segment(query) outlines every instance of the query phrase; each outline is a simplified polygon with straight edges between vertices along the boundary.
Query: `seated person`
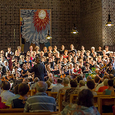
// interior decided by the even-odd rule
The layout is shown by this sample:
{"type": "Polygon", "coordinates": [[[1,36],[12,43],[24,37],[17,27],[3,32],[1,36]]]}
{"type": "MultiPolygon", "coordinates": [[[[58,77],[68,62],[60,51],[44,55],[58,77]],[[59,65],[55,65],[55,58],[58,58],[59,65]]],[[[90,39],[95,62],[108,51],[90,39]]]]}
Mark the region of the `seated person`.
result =
{"type": "Polygon", "coordinates": [[[16,85],[14,88],[14,92],[15,96],[9,98],[5,104],[5,105],[10,106],[13,99],[19,98],[20,96],[18,93],[18,86],[20,85],[16,85]]]}
{"type": "Polygon", "coordinates": [[[37,92],[34,96],[29,97],[26,102],[24,109],[24,112],[35,112],[48,111],[52,112],[56,111],[56,106],[55,99],[53,97],[47,96],[48,95],[44,92],[47,90],[47,84],[45,82],[41,81],[40,81],[36,84],[36,88],[37,92]]]}
{"type": "Polygon", "coordinates": [[[60,92],[61,93],[65,93],[68,88],[69,90],[70,86],[69,85],[70,81],[68,77],[65,77],[63,80],[64,87],[60,89],[57,95],[57,103],[58,101],[60,92]]]}
{"type": "Polygon", "coordinates": [[[70,95],[73,94],[78,94],[79,92],[79,88],[77,88],[77,81],[75,80],[71,80],[70,82],[71,88],[66,90],[65,97],[65,102],[63,102],[64,107],[65,106],[70,103],[70,95]]]}
{"type": "Polygon", "coordinates": [[[20,95],[20,97],[16,99],[14,99],[11,103],[12,108],[24,108],[26,100],[27,100],[27,94],[29,90],[29,88],[27,84],[23,83],[21,83],[18,88],[18,92],[20,95]]]}
{"type": "Polygon", "coordinates": [[[57,79],[57,85],[52,88],[51,92],[57,92],[63,87],[65,86],[62,85],[62,81],[59,77],[59,79],[57,79]]]}
{"type": "Polygon", "coordinates": [[[87,89],[89,88],[85,85],[85,81],[84,80],[80,80],[79,83],[79,87],[81,92],[83,89],[87,89]]]}
{"type": "Polygon", "coordinates": [[[67,105],[60,114],[61,115],[66,115],[70,114],[75,115],[100,115],[100,114],[96,108],[94,107],[93,100],[93,96],[92,92],[88,89],[84,89],[79,93],[78,97],[77,104],[75,104],[67,105]]]}
{"type": "Polygon", "coordinates": [[[51,82],[47,80],[46,82],[48,87],[49,88],[45,91],[51,91],[50,85],[51,87],[51,82]]]}
{"type": "Polygon", "coordinates": [[[100,87],[98,91],[98,92],[102,92],[106,89],[108,89],[108,79],[104,79],[104,86],[100,87]]]}
{"type": "Polygon", "coordinates": [[[106,95],[112,95],[110,94],[114,92],[113,84],[113,80],[108,80],[108,88],[104,90],[103,94],[106,95]]]}
{"type": "Polygon", "coordinates": [[[87,81],[87,85],[88,89],[90,89],[91,90],[93,95],[97,95],[97,93],[92,90],[95,88],[95,84],[93,80],[89,80],[91,81],[87,81]]]}
{"type": "Polygon", "coordinates": [[[7,101],[10,97],[14,97],[16,95],[14,94],[13,93],[9,91],[10,87],[10,83],[8,81],[4,81],[2,84],[2,90],[3,90],[0,96],[1,98],[1,102],[6,103],[7,101]]]}

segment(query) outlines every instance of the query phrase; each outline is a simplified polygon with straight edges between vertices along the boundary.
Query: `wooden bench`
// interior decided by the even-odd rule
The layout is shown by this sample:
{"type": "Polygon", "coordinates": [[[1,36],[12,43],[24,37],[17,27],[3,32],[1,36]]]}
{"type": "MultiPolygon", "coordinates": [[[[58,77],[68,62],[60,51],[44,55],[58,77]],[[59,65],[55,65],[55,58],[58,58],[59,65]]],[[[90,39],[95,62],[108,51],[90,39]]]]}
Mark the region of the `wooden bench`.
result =
{"type": "Polygon", "coordinates": [[[113,115],[113,113],[102,113],[102,106],[105,105],[114,105],[115,103],[115,97],[98,97],[98,110],[101,115],[113,115]]]}
{"type": "MultiPolygon", "coordinates": [[[[36,94],[36,90],[34,89],[30,90],[29,91],[27,94],[29,96],[27,97],[32,96],[36,94]]],[[[48,97],[51,91],[46,91],[46,95],[47,93],[48,97]]]]}
{"type": "Polygon", "coordinates": [[[0,114],[1,115],[1,113],[21,113],[25,110],[22,108],[18,108],[14,109],[0,109],[0,114]]]}
{"type": "Polygon", "coordinates": [[[58,101],[59,109],[60,113],[63,109],[62,101],[63,102],[64,101],[63,97],[64,98],[65,93],[61,93],[60,92],[58,101]]]}
{"type": "Polygon", "coordinates": [[[55,100],[57,96],[57,92],[50,92],[49,95],[50,96],[55,98],[55,100]]]}
{"type": "Polygon", "coordinates": [[[39,112],[37,113],[0,113],[0,115],[58,115],[59,112],[39,112]]]}
{"type": "MultiPolygon", "coordinates": [[[[94,98],[94,106],[97,107],[98,107],[98,97],[110,97],[110,95],[95,95],[94,98]]],[[[70,103],[75,103],[77,99],[78,95],[79,94],[71,94],[70,97],[70,103]]]]}
{"type": "Polygon", "coordinates": [[[70,103],[71,103],[75,102],[78,96],[78,94],[71,94],[70,97],[70,103]]]}

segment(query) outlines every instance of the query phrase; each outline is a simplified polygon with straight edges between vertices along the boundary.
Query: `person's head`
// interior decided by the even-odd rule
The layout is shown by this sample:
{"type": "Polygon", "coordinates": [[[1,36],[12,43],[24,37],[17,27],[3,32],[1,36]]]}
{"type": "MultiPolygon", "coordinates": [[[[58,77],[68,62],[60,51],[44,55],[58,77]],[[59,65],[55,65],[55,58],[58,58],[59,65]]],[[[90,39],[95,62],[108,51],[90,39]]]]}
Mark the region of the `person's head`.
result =
{"type": "Polygon", "coordinates": [[[49,46],[48,49],[50,51],[52,51],[52,46],[49,46]]]}
{"type": "Polygon", "coordinates": [[[39,50],[39,46],[36,46],[35,49],[37,52],[39,50]]]}
{"type": "Polygon", "coordinates": [[[29,50],[30,49],[31,52],[33,50],[33,46],[30,46],[29,50]]]}
{"type": "Polygon", "coordinates": [[[41,60],[40,57],[36,57],[35,61],[37,62],[35,63],[40,63],[41,60]]]}
{"type": "Polygon", "coordinates": [[[83,46],[81,46],[81,50],[85,50],[85,47],[83,46]]]}
{"type": "Polygon", "coordinates": [[[102,48],[99,46],[98,48],[100,52],[102,48]]]}
{"type": "Polygon", "coordinates": [[[38,81],[40,82],[36,83],[36,87],[35,85],[37,91],[40,92],[45,92],[47,89],[48,88],[47,83],[46,83],[43,81],[38,81]]]}
{"type": "Polygon", "coordinates": [[[78,97],[77,104],[81,106],[89,107],[93,106],[93,96],[92,92],[88,89],[84,89],[79,93],[78,97]]]}
{"type": "Polygon", "coordinates": [[[100,80],[98,76],[94,76],[96,77],[94,79],[95,83],[99,83],[100,80]]]}
{"type": "Polygon", "coordinates": [[[108,79],[104,79],[104,86],[108,86],[108,79]]]}
{"type": "Polygon", "coordinates": [[[2,84],[2,89],[5,90],[9,90],[10,88],[10,83],[7,81],[3,81],[2,84]]]}
{"type": "Polygon", "coordinates": [[[91,47],[91,50],[92,52],[95,51],[95,47],[91,47]]]}
{"type": "Polygon", "coordinates": [[[66,76],[63,80],[64,85],[68,85],[69,83],[69,78],[67,77],[66,76]]]}
{"type": "Polygon", "coordinates": [[[60,79],[57,79],[57,83],[60,84],[62,83],[62,79],[58,78],[60,79]]]}
{"type": "Polygon", "coordinates": [[[78,77],[77,75],[77,82],[79,83],[80,80],[83,80],[83,78],[80,74],[78,77]]]}
{"type": "Polygon", "coordinates": [[[34,82],[38,82],[39,80],[39,78],[37,77],[35,77],[34,82]]]}
{"type": "Polygon", "coordinates": [[[64,50],[65,48],[64,44],[63,46],[62,44],[61,49],[64,50]]]}
{"type": "Polygon", "coordinates": [[[14,94],[19,94],[18,91],[19,84],[18,86],[17,84],[14,88],[14,94]]]}
{"type": "Polygon", "coordinates": [[[75,80],[71,80],[70,83],[71,87],[77,87],[77,81],[75,80]]]}
{"type": "Polygon", "coordinates": [[[43,50],[46,54],[47,51],[47,47],[44,47],[43,50]]]}
{"type": "Polygon", "coordinates": [[[11,47],[8,47],[8,52],[12,51],[11,50],[11,47]]]}
{"type": "Polygon", "coordinates": [[[20,51],[21,51],[21,46],[17,46],[17,50],[20,51]]]}
{"type": "Polygon", "coordinates": [[[109,87],[113,87],[113,80],[108,80],[108,85],[109,87]]]}
{"type": "Polygon", "coordinates": [[[89,75],[87,78],[87,81],[91,81],[92,79],[91,75],[90,77],[89,75]]]}
{"type": "Polygon", "coordinates": [[[79,83],[79,87],[84,86],[85,86],[85,81],[84,80],[80,80],[79,83]]]}
{"type": "Polygon", "coordinates": [[[21,83],[20,85],[19,83],[18,89],[18,93],[22,96],[24,96],[28,93],[29,89],[28,85],[25,83],[21,83]]]}
{"type": "Polygon", "coordinates": [[[74,45],[72,43],[70,46],[71,50],[75,49],[74,48],[74,45]]]}
{"type": "Polygon", "coordinates": [[[51,87],[51,82],[47,80],[46,82],[49,89],[50,85],[51,87]]]}
{"type": "Polygon", "coordinates": [[[88,81],[87,82],[87,87],[92,90],[93,88],[94,90],[95,84],[93,80],[92,80],[88,81]]]}

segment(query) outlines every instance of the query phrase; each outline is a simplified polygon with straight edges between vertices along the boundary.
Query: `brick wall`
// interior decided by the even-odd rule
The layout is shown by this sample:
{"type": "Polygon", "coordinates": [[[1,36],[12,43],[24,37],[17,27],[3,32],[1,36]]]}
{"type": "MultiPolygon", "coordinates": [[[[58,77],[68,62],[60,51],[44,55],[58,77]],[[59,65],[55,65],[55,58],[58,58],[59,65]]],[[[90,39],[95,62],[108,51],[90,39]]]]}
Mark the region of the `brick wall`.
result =
{"type": "MultiPolygon", "coordinates": [[[[0,0],[0,50],[3,49],[6,51],[8,46],[11,46],[13,50],[20,44],[20,35],[19,31],[20,15],[20,9],[26,8],[31,9],[51,9],[51,15],[52,23],[51,21],[52,37],[53,37],[52,42],[53,46],[56,45],[60,48],[62,44],[66,45],[66,48],[69,48],[69,46],[72,42],[75,46],[75,48],[79,49],[81,45],[85,45],[86,49],[90,49],[91,46],[95,46],[97,50],[98,46],[110,45],[114,45],[115,43],[115,39],[114,41],[115,35],[115,26],[111,28],[105,27],[106,21],[107,23],[108,13],[108,0],[101,0],[103,1],[97,0],[0,0]],[[71,33],[71,29],[72,29],[74,22],[80,34],[76,35],[72,35],[71,33]],[[16,36],[15,45],[14,43],[14,28],[16,32],[16,36]]],[[[111,2],[111,19],[115,25],[115,12],[114,14],[115,8],[115,2],[114,0],[110,0],[111,2]]]]}
{"type": "Polygon", "coordinates": [[[52,43],[53,45],[57,45],[59,49],[60,48],[62,44],[66,45],[66,48],[69,48],[69,46],[72,42],[74,44],[76,48],[78,48],[80,44],[80,35],[75,35],[75,36],[70,33],[74,22],[75,23],[76,23],[77,28],[80,33],[80,0],[0,0],[0,50],[2,49],[6,51],[8,46],[12,47],[13,51],[20,43],[20,35],[19,31],[20,15],[20,9],[28,8],[29,9],[51,9],[51,15],[52,23],[51,21],[52,27],[51,25],[52,31],[52,38],[53,36],[52,43]],[[14,28],[16,32],[16,39],[14,44],[14,42],[14,28]]]}
{"type": "Polygon", "coordinates": [[[102,0],[102,34],[103,46],[107,45],[111,46],[115,45],[115,0],[107,0],[102,0]],[[110,1],[110,10],[111,20],[114,24],[114,26],[110,27],[106,27],[105,24],[107,23],[109,11],[109,7],[108,4],[109,6],[109,1],[110,1]]]}
{"type": "Polygon", "coordinates": [[[95,46],[97,50],[98,46],[102,46],[103,45],[102,42],[102,4],[100,0],[82,0],[80,1],[81,17],[81,35],[80,33],[81,37],[80,35],[81,40],[81,44],[85,46],[87,48],[85,49],[90,49],[90,47],[95,46]]]}

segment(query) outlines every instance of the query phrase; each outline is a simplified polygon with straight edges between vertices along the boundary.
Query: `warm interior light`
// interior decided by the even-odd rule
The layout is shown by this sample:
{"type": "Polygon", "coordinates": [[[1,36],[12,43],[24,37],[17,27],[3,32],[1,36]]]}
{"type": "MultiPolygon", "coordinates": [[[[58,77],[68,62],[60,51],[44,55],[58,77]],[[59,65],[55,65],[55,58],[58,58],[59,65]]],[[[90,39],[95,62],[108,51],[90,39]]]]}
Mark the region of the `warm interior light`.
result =
{"type": "Polygon", "coordinates": [[[71,33],[73,34],[77,34],[78,32],[76,28],[75,23],[71,33]]]}
{"type": "Polygon", "coordinates": [[[108,16],[108,23],[107,21],[106,26],[114,26],[114,25],[111,20],[110,17],[110,13],[108,16]]]}
{"type": "Polygon", "coordinates": [[[51,39],[52,37],[47,35],[46,39],[51,39]]]}
{"type": "Polygon", "coordinates": [[[76,30],[72,30],[72,32],[70,33],[76,34],[79,32],[76,30]]]}
{"type": "Polygon", "coordinates": [[[51,35],[50,37],[49,29],[48,32],[46,39],[52,39],[51,35]]]}

